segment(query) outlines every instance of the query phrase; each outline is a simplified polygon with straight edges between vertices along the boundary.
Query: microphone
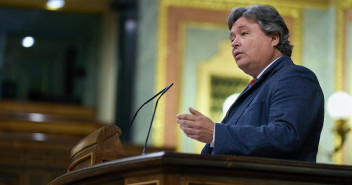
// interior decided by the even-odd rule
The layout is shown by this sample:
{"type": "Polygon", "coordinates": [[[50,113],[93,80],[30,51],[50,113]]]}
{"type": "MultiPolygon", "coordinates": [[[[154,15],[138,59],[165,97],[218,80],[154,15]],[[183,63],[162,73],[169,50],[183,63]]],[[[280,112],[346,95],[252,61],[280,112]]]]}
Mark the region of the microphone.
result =
{"type": "Polygon", "coordinates": [[[152,126],[153,121],[155,114],[159,99],[163,96],[162,95],[174,84],[172,83],[162,91],[160,96],[158,98],[155,105],[151,121],[147,135],[145,143],[142,154],[142,156],[145,155],[146,145],[147,147],[148,140],[152,126]]]}
{"type": "Polygon", "coordinates": [[[172,82],[170,85],[166,87],[155,95],[149,99],[139,107],[137,111],[135,113],[132,119],[132,120],[129,125],[125,135],[122,141],[122,143],[124,143],[126,139],[132,125],[138,113],[141,109],[141,108],[152,100],[156,97],[162,93],[165,93],[173,84],[172,82]]]}

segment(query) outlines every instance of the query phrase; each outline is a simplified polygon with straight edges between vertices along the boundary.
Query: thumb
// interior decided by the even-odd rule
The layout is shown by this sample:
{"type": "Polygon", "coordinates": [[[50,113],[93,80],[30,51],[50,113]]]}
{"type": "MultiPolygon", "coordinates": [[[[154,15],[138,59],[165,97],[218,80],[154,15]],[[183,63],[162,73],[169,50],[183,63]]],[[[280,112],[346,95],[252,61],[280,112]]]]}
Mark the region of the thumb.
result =
{"type": "Polygon", "coordinates": [[[190,107],[189,110],[192,115],[196,115],[203,116],[203,114],[202,114],[196,110],[190,107]]]}

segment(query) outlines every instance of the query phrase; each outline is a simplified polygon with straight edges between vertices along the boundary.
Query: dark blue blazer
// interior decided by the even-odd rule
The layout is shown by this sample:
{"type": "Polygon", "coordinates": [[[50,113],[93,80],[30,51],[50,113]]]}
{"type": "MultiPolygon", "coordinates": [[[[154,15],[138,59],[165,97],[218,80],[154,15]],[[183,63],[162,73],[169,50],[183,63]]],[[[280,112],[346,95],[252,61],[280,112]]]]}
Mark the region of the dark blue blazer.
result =
{"type": "Polygon", "coordinates": [[[202,151],[202,154],[237,155],[262,157],[308,161],[316,161],[316,157],[322,128],[324,119],[324,96],[318,81],[314,73],[305,67],[295,65],[289,57],[283,56],[270,66],[258,80],[250,87],[247,86],[234,103],[221,123],[215,125],[215,138],[214,149],[207,143],[202,151]]]}

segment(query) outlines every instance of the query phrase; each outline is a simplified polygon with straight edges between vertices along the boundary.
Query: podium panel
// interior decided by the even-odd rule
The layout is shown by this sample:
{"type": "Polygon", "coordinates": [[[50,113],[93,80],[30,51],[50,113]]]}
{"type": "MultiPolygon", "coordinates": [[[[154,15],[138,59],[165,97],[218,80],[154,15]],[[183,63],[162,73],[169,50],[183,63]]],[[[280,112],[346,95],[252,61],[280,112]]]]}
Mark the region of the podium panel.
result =
{"type": "Polygon", "coordinates": [[[280,185],[284,184],[288,185],[345,184],[352,184],[352,166],[333,165],[294,161],[259,158],[232,156],[211,156],[163,152],[153,153],[142,156],[130,157],[103,163],[69,172],[53,180],[49,185],[88,185],[92,184],[109,185],[225,185],[229,184],[236,185],[280,185]]]}

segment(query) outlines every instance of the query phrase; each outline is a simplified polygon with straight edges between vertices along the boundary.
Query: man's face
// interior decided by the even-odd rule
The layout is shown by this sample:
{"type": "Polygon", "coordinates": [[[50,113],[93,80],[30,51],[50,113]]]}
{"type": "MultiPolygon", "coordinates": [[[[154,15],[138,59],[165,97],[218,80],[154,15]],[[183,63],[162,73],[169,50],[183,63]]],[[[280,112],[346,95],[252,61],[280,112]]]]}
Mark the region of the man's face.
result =
{"type": "Polygon", "coordinates": [[[273,35],[269,36],[265,34],[257,23],[244,17],[240,17],[232,26],[230,35],[232,48],[232,53],[235,60],[239,68],[245,72],[253,77],[257,77],[262,70],[276,58],[282,55],[280,51],[275,48],[279,41],[279,37],[277,35],[273,35]]]}

